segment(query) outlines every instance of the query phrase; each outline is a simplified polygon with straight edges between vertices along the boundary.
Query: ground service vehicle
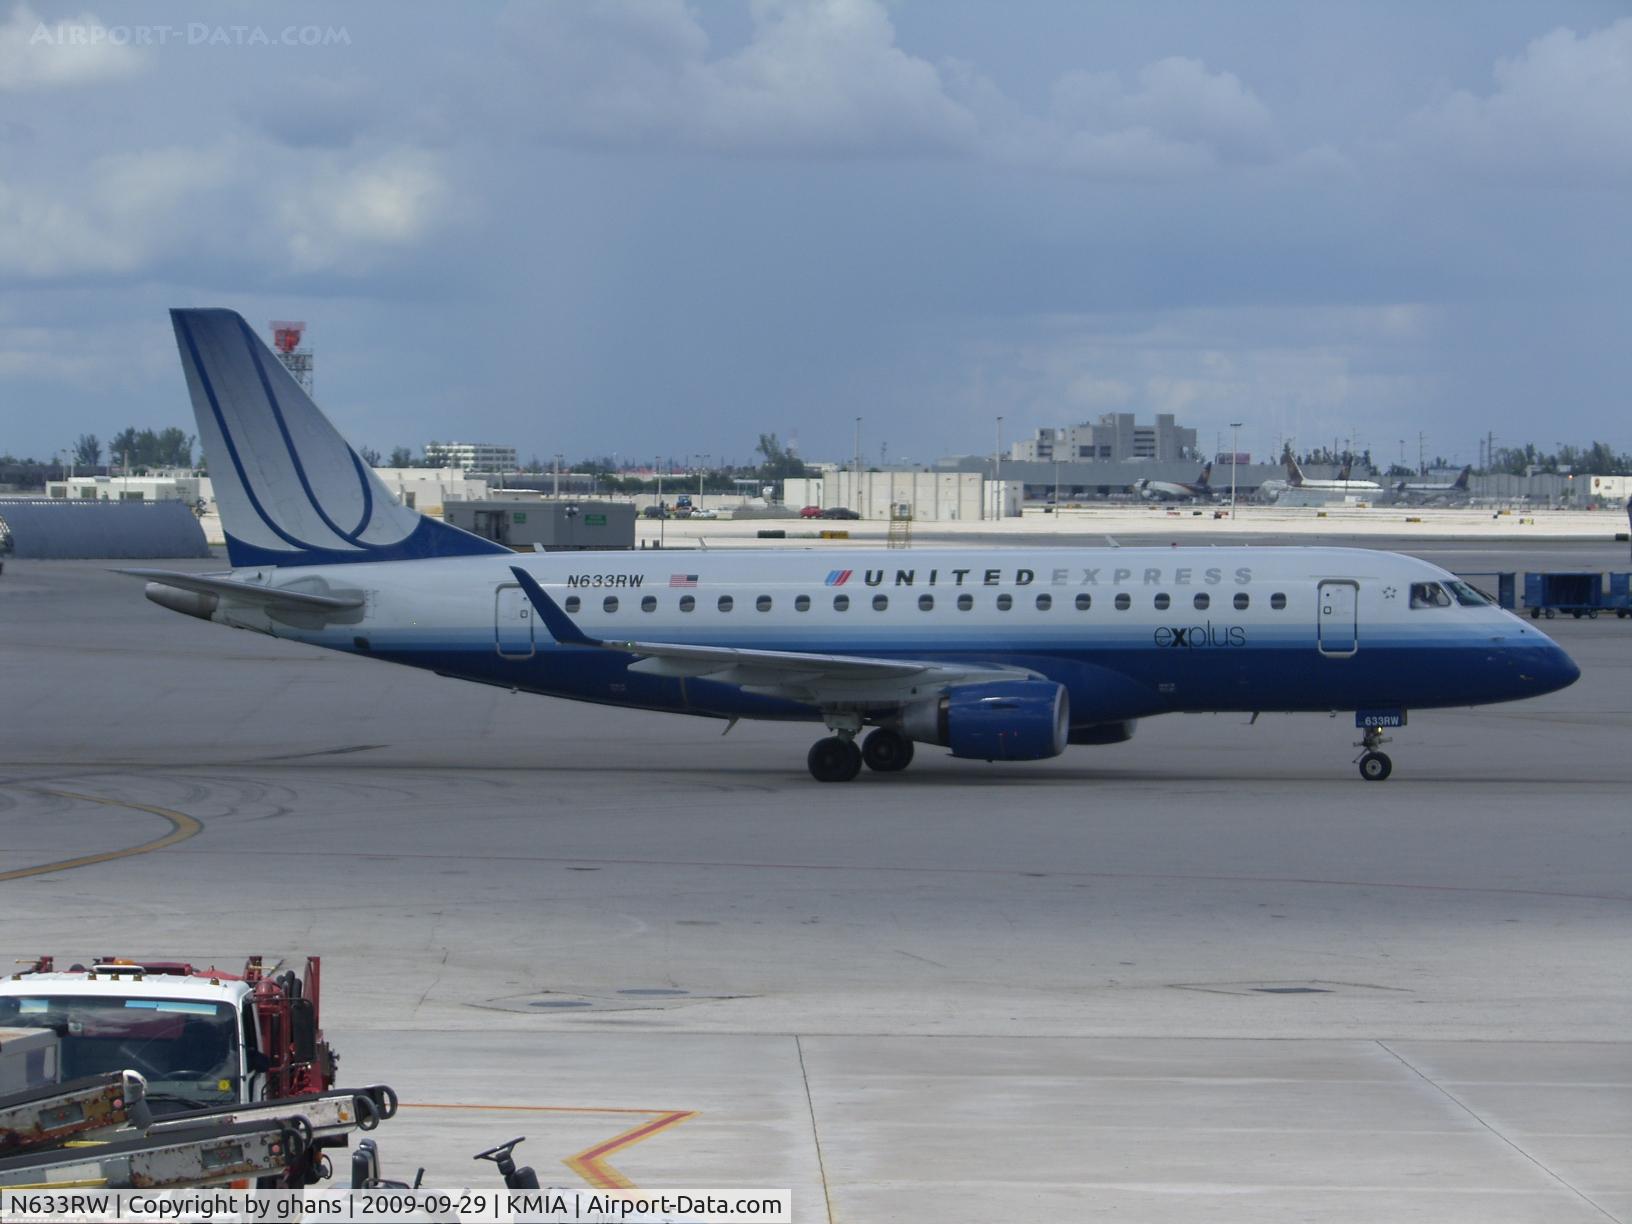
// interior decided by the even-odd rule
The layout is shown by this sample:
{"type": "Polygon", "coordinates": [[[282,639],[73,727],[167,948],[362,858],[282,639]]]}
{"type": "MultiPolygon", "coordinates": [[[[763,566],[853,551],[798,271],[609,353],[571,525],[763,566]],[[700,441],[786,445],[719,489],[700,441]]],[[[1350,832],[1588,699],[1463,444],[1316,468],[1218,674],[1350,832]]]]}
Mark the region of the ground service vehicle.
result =
{"type": "Polygon", "coordinates": [[[50,1029],[59,1037],[60,1078],[66,1081],[113,1071],[135,1071],[147,1080],[146,1099],[155,1114],[277,1099],[326,1091],[333,1086],[336,1060],[319,1027],[320,958],[308,957],[303,977],[252,957],[238,975],[178,962],[107,959],[57,970],[51,957],[42,957],[26,970],[0,980],[0,1027],[50,1029]]]}

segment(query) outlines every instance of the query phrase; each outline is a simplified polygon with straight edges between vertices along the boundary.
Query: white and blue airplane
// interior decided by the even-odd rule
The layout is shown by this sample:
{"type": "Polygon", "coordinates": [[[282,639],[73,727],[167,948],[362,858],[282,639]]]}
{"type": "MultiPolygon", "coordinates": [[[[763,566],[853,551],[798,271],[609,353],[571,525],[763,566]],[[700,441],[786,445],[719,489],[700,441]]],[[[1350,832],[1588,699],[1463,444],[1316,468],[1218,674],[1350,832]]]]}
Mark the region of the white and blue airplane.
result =
{"type": "Polygon", "coordinates": [[[1053,758],[1072,745],[1123,742],[1140,719],[1173,712],[1355,711],[1361,776],[1380,781],[1392,773],[1382,730],[1405,725],[1407,710],[1503,702],[1548,693],[1573,683],[1580,673],[1563,649],[1447,571],[1403,554],[1338,548],[807,549],[520,554],[411,511],[395,499],[236,312],[188,308],[171,314],[225,532],[230,571],[205,575],[136,569],[154,603],[220,624],[547,696],[718,718],[811,721],[830,731],[809,751],[809,772],[823,782],[906,768],[918,742],[948,747],[955,757],[1010,761],[1053,758]]]}

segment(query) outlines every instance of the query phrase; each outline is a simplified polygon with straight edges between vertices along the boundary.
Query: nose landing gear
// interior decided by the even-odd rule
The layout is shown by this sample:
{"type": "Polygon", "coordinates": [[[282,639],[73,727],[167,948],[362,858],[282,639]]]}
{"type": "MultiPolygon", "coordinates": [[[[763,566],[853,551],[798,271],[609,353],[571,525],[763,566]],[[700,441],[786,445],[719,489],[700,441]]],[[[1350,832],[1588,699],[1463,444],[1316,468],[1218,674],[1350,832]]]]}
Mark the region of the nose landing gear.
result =
{"type": "Polygon", "coordinates": [[[1355,746],[1365,749],[1356,761],[1362,778],[1367,781],[1383,781],[1390,777],[1393,766],[1391,758],[1385,753],[1378,750],[1378,745],[1392,741],[1382,735],[1379,727],[1369,726],[1364,728],[1362,740],[1357,742],[1355,746]]]}

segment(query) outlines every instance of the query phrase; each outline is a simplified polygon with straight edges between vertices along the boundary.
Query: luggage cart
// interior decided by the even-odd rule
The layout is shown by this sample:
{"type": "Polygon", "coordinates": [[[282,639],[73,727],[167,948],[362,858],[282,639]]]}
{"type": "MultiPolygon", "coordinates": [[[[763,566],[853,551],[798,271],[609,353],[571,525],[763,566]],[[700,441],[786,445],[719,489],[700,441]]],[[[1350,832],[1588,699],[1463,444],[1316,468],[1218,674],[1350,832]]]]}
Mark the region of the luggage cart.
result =
{"type": "Polygon", "coordinates": [[[1545,618],[1552,619],[1561,613],[1566,613],[1578,619],[1584,616],[1595,619],[1606,605],[1602,573],[1594,571],[1529,573],[1525,574],[1525,603],[1532,619],[1545,618]]]}

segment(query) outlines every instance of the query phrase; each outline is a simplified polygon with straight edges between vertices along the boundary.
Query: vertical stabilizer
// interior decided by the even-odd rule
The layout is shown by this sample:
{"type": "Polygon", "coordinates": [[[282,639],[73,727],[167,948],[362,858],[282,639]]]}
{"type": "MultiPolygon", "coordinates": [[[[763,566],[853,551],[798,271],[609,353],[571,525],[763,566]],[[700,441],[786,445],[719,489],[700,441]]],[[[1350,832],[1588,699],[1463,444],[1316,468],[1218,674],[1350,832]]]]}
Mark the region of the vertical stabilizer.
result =
{"type": "Polygon", "coordinates": [[[421,515],[402,505],[349,445],[240,315],[226,309],[177,309],[170,314],[233,566],[331,564],[509,552],[499,545],[421,515]]]}

